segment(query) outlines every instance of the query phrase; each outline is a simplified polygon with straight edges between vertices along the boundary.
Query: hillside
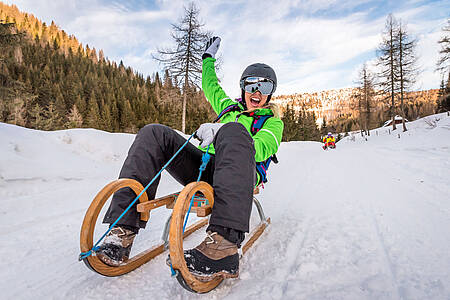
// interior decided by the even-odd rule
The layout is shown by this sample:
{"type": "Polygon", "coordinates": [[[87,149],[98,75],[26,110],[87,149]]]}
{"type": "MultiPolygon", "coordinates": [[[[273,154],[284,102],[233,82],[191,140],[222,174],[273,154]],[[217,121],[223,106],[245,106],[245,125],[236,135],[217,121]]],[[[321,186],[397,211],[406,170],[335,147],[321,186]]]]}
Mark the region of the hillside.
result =
{"type": "MultiPolygon", "coordinates": [[[[336,150],[324,151],[318,142],[296,142],[282,143],[278,155],[280,163],[269,169],[269,182],[258,197],[273,223],[241,261],[240,279],[227,281],[207,295],[194,295],[181,288],[165,264],[165,255],[120,278],[108,278],[95,274],[78,261],[80,227],[86,210],[95,194],[108,182],[116,178],[129,146],[135,137],[131,134],[113,134],[91,129],[75,129],[46,132],[0,123],[0,197],[2,204],[0,211],[0,256],[0,287],[4,299],[277,299],[446,299],[450,297],[450,201],[449,179],[450,175],[450,117],[440,114],[409,123],[409,131],[390,134],[386,128],[378,128],[366,141],[356,134],[338,142],[336,150]]],[[[158,241],[168,211],[153,212],[148,228],[140,233],[133,249],[134,254],[158,241]]],[[[162,195],[181,189],[179,185],[164,172],[158,194],[162,195]]],[[[205,236],[202,232],[188,239],[187,246],[193,246],[205,236]]]]}
{"type": "MultiPolygon", "coordinates": [[[[151,77],[143,75],[120,62],[110,61],[102,51],[82,44],[72,35],[68,34],[53,22],[49,26],[32,15],[18,10],[15,5],[6,5],[0,2],[0,36],[11,37],[0,39],[0,112],[0,121],[36,129],[49,130],[84,127],[95,128],[112,132],[135,132],[146,124],[156,122],[180,129],[181,125],[180,117],[182,109],[181,105],[182,93],[180,88],[174,84],[173,80],[167,71],[162,78],[156,71],[151,77]]],[[[196,88],[190,88],[187,109],[186,131],[192,132],[202,123],[206,122],[215,116],[204,98],[203,93],[196,88]]]]}
{"type": "MultiPolygon", "coordinates": [[[[312,93],[298,93],[290,95],[282,95],[274,97],[273,101],[285,108],[290,105],[297,111],[304,109],[315,113],[320,125],[324,119],[328,122],[334,122],[340,118],[349,119],[357,119],[359,114],[358,109],[358,101],[355,96],[357,92],[357,88],[344,88],[342,89],[330,90],[312,93]]],[[[409,92],[406,95],[407,100],[405,103],[406,118],[411,120],[430,115],[435,113],[436,109],[439,89],[409,92]]],[[[378,127],[389,118],[388,112],[389,104],[384,95],[379,95],[374,98],[372,105],[372,111],[374,122],[373,127],[378,127]]]]}

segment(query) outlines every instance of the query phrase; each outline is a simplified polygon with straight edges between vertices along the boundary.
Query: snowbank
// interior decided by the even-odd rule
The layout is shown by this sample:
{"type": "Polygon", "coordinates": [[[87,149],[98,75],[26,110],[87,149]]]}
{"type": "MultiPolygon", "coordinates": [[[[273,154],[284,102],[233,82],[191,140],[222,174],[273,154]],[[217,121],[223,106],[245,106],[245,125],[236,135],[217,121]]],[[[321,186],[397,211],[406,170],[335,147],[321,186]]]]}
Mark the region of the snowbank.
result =
{"type": "MultiPolygon", "coordinates": [[[[408,123],[408,132],[390,132],[385,128],[374,129],[367,141],[358,134],[338,142],[335,150],[323,151],[319,142],[296,142],[282,143],[278,155],[280,163],[269,169],[269,183],[258,197],[273,222],[268,230],[242,260],[239,280],[228,280],[208,295],[193,295],[181,288],[165,265],[163,255],[129,274],[116,278],[106,278],[92,272],[77,260],[79,252],[79,230],[86,210],[94,195],[109,181],[116,178],[134,136],[127,134],[113,134],[91,129],[78,129],[49,132],[38,131],[0,123],[0,257],[0,288],[5,299],[215,299],[450,299],[450,119],[444,113],[408,123]]],[[[133,252],[147,248],[159,239],[168,210],[153,213],[148,228],[139,234],[133,252]]],[[[158,194],[168,193],[181,189],[180,185],[164,173],[158,194]]],[[[186,242],[192,247],[204,237],[200,231],[186,242]]]]}

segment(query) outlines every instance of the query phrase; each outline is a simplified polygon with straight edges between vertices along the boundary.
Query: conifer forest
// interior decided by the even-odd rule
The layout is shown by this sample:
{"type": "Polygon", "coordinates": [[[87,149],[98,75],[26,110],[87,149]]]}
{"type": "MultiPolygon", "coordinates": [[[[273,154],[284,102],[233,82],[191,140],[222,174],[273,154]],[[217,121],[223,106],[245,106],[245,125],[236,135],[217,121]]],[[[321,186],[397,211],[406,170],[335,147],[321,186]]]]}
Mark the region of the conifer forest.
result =
{"type": "MultiPolygon", "coordinates": [[[[70,128],[94,128],[111,132],[122,132],[135,133],[147,123],[160,123],[191,134],[200,124],[213,121],[215,115],[198,85],[188,83],[187,78],[184,85],[167,70],[161,74],[156,71],[151,76],[145,76],[120,62],[110,61],[103,51],[88,45],[83,46],[74,35],[65,32],[53,22],[49,25],[30,14],[21,11],[14,5],[0,3],[0,121],[41,130],[56,130],[70,128]]],[[[397,70],[386,68],[381,75],[374,74],[364,66],[356,87],[333,91],[275,96],[273,102],[280,104],[285,127],[283,141],[302,140],[317,140],[328,131],[343,133],[356,130],[368,131],[381,125],[388,119],[398,114],[410,119],[414,119],[435,113],[449,110],[450,76],[444,76],[439,89],[426,91],[407,91],[419,69],[414,69],[414,48],[416,41],[410,38],[401,23],[389,14],[386,25],[386,32],[399,32],[401,39],[399,45],[404,47],[400,55],[411,67],[397,74],[397,70]],[[402,78],[400,81],[390,84],[389,79],[402,78]]],[[[449,72],[446,67],[448,61],[448,34],[450,25],[443,28],[445,36],[438,42],[443,46],[438,64],[445,75],[449,72]]],[[[379,59],[380,65],[396,58],[390,57],[389,40],[384,40],[380,47],[379,59]]]]}

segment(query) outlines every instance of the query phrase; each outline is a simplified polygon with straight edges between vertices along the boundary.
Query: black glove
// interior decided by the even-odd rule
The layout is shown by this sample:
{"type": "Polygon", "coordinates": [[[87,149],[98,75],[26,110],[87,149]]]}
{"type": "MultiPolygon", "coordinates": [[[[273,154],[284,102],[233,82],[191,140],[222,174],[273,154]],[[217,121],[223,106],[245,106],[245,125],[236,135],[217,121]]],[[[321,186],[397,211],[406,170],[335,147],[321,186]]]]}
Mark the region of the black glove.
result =
{"type": "Polygon", "coordinates": [[[207,42],[204,54],[202,55],[202,59],[209,57],[215,58],[215,56],[217,52],[220,45],[221,39],[220,37],[213,37],[207,42]]]}

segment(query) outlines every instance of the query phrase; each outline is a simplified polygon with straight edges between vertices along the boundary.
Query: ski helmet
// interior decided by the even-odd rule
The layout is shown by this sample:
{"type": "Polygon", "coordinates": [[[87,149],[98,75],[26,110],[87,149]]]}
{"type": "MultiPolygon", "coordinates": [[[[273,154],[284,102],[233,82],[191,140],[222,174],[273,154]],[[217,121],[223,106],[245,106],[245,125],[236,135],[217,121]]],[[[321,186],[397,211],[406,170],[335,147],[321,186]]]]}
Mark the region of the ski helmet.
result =
{"type": "Polygon", "coordinates": [[[242,99],[245,99],[244,82],[246,78],[253,77],[262,77],[267,79],[273,82],[273,88],[267,99],[268,103],[272,95],[275,91],[277,86],[277,78],[275,72],[271,67],[266,64],[262,63],[255,63],[246,67],[246,68],[243,72],[240,79],[240,86],[242,93],[242,99]]]}
{"type": "Polygon", "coordinates": [[[328,132],[328,136],[331,136],[333,134],[330,132],[328,132]]]}

